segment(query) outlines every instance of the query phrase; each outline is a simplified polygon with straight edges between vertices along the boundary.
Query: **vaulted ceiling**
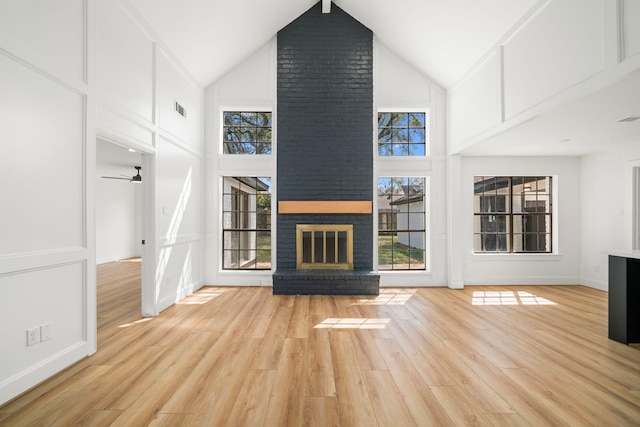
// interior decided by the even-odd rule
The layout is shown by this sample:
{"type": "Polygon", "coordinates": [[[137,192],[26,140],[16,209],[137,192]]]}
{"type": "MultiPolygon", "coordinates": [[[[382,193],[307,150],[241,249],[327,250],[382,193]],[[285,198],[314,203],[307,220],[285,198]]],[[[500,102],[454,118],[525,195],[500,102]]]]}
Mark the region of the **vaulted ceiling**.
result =
{"type": "MultiPolygon", "coordinates": [[[[521,19],[535,6],[538,0],[335,0],[334,3],[373,31],[378,40],[400,55],[419,70],[445,88],[451,87],[474,65],[521,19]]],[[[203,86],[209,85],[268,41],[281,29],[316,4],[319,0],[235,0],[231,1],[211,0],[130,0],[136,9],[141,13],[167,46],[203,86]]]]}
{"type": "MultiPolygon", "coordinates": [[[[445,89],[450,89],[520,22],[533,14],[547,0],[333,0],[335,4],[372,30],[377,39],[445,89]]],[[[165,44],[203,87],[210,85],[274,37],[277,32],[316,4],[320,0],[129,0],[165,44]]],[[[576,100],[468,147],[463,154],[476,155],[566,155],[579,156],[610,148],[614,144],[638,144],[640,121],[628,123],[617,121],[628,116],[640,114],[640,97],[634,96],[640,86],[640,72],[633,72],[619,82],[581,99],[576,100]]]]}

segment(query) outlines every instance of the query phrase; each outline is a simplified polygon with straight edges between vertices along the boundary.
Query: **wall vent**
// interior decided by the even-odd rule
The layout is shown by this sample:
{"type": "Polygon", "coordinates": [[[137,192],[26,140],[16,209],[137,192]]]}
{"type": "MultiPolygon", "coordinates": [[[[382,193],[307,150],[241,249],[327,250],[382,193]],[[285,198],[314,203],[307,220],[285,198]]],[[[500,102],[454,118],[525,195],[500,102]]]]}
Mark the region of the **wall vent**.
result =
{"type": "Polygon", "coordinates": [[[183,106],[176,101],[175,102],[175,111],[181,116],[186,118],[187,112],[184,106],[183,106]]]}

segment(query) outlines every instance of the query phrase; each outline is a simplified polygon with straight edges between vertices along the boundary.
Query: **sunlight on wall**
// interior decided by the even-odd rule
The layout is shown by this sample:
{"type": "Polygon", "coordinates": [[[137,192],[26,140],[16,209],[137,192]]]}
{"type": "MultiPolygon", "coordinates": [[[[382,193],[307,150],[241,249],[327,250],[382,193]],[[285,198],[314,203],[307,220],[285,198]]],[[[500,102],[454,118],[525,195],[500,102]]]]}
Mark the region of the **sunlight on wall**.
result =
{"type": "Polygon", "coordinates": [[[165,237],[165,247],[161,248],[156,273],[156,299],[158,298],[172,251],[172,246],[177,240],[178,234],[184,213],[190,197],[192,184],[192,170],[190,167],[180,195],[165,237]]]}
{"type": "Polygon", "coordinates": [[[323,321],[314,327],[318,329],[384,329],[391,319],[389,318],[328,318],[323,321]]]}
{"type": "Polygon", "coordinates": [[[356,302],[350,305],[404,305],[415,293],[417,289],[395,289],[386,288],[384,289],[380,289],[380,294],[374,298],[360,299],[356,302]]]}
{"type": "Polygon", "coordinates": [[[191,287],[193,283],[192,278],[192,253],[191,246],[189,246],[184,262],[182,271],[175,292],[176,297],[175,302],[177,302],[191,293],[192,291],[191,287]]]}
{"type": "Polygon", "coordinates": [[[537,296],[529,292],[523,291],[513,292],[515,291],[474,291],[472,298],[472,305],[557,305],[557,303],[542,297],[537,296]]]}

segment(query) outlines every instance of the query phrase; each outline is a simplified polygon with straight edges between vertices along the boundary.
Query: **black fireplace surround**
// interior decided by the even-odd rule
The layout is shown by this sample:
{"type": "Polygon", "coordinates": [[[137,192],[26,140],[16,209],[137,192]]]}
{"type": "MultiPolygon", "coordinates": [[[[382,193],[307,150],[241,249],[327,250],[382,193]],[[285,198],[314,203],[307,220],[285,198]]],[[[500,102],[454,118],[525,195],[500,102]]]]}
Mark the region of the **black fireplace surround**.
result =
{"type": "MultiPolygon", "coordinates": [[[[373,201],[373,33],[334,4],[329,14],[323,14],[319,3],[277,33],[277,76],[277,193],[278,201],[373,201]]],[[[322,214],[318,213],[284,214],[277,212],[277,270],[273,276],[273,294],[318,294],[377,295],[379,291],[379,274],[373,270],[373,252],[374,244],[373,213],[361,214],[322,214]],[[353,270],[296,270],[296,224],[353,224],[353,270]]]]}

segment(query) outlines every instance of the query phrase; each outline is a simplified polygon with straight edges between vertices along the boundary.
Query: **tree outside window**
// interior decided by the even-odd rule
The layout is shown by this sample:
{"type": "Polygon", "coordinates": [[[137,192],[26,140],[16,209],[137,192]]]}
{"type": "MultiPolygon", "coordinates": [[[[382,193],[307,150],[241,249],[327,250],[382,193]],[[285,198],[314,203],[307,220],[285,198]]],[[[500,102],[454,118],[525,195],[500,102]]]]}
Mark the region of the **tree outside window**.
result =
{"type": "Polygon", "coordinates": [[[255,112],[225,111],[223,114],[223,145],[225,154],[271,154],[272,148],[272,112],[255,112]]]}
{"type": "Polygon", "coordinates": [[[378,114],[378,154],[381,156],[425,156],[427,149],[426,145],[428,136],[427,130],[428,115],[423,112],[387,112],[378,114]]]}

